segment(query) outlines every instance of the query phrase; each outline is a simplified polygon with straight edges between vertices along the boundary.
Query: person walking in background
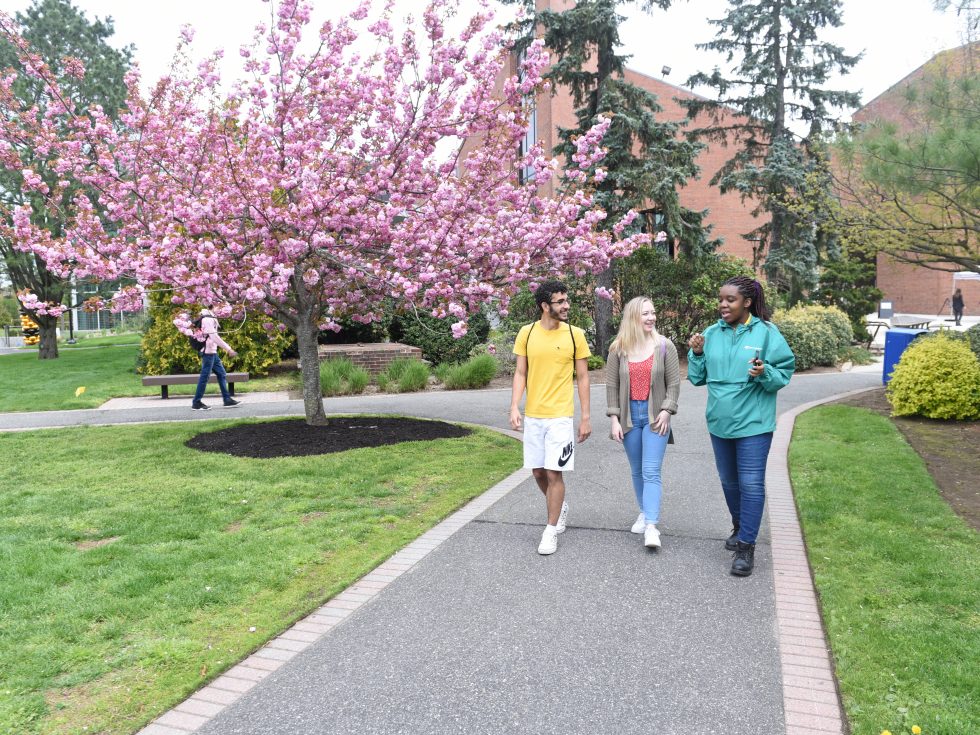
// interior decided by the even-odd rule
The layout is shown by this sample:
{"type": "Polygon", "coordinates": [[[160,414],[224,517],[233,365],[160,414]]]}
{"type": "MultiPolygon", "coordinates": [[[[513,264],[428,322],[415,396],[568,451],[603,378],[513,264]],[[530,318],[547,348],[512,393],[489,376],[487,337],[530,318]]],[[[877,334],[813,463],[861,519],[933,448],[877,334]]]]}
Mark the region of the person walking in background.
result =
{"type": "Polygon", "coordinates": [[[557,551],[557,536],[566,529],[568,510],[563,473],[574,469],[575,436],[573,423],[574,407],[573,372],[581,406],[581,416],[577,438],[579,443],[584,442],[591,434],[589,381],[587,359],[591,355],[583,330],[568,324],[570,305],[567,286],[558,281],[549,281],[540,285],[533,296],[541,314],[540,320],[521,328],[515,340],[513,351],[517,357],[510,409],[510,425],[515,430],[522,430],[522,419],[519,403],[526,390],[527,395],[524,413],[524,467],[530,469],[546,501],[547,521],[538,549],[539,554],[548,555],[557,551]]]}
{"type": "Polygon", "coordinates": [[[964,301],[961,288],[956,288],[953,294],[951,301],[955,325],[960,327],[964,309],[964,301]]]}
{"type": "Polygon", "coordinates": [[[631,529],[632,533],[644,533],[644,545],[650,548],[661,548],[661,541],[658,528],[662,491],[661,467],[668,443],[674,443],[670,424],[671,416],[676,413],[680,384],[679,362],[676,347],[656,331],[656,308],[647,297],[637,297],[630,300],[624,308],[618,334],[610,346],[606,370],[607,415],[611,418],[611,438],[623,443],[629,463],[639,514],[631,529]]]}
{"type": "Polygon", "coordinates": [[[731,574],[748,577],[753,571],[755,542],[761,523],[765,500],[765,475],[767,459],[776,422],[776,392],[788,384],[795,369],[795,357],[778,329],[770,321],[761,283],[741,275],[726,281],[719,291],[719,321],[689,340],[688,377],[693,385],[708,385],[706,418],[721,484],[734,528],[724,546],[734,552],[731,574]]]}
{"type": "Polygon", "coordinates": [[[201,331],[204,337],[204,346],[199,352],[202,361],[198,384],[192,404],[192,410],[207,410],[211,408],[202,402],[212,371],[216,375],[219,387],[222,395],[224,407],[229,408],[239,405],[240,401],[235,400],[230,394],[227,387],[226,372],[218,353],[219,347],[234,358],[238,353],[227,344],[218,334],[218,322],[209,308],[204,308],[200,314],[201,331]]]}

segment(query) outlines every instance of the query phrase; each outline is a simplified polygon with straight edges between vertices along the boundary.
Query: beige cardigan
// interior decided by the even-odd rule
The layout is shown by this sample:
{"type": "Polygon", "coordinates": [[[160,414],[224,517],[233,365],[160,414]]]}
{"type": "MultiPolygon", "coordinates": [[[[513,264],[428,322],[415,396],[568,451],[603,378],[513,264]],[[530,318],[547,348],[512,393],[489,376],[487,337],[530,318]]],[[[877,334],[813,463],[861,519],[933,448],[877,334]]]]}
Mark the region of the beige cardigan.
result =
{"type": "MultiPolygon", "coordinates": [[[[659,343],[655,349],[653,367],[651,371],[651,385],[648,398],[649,420],[652,426],[657,413],[664,409],[672,414],[676,413],[680,387],[680,374],[677,350],[673,343],[661,337],[666,345],[666,351],[659,343]]],[[[630,394],[628,358],[610,349],[606,366],[606,383],[607,405],[606,416],[618,416],[624,433],[633,428],[629,408],[630,394]]],[[[673,444],[673,429],[669,441],[673,444]]]]}

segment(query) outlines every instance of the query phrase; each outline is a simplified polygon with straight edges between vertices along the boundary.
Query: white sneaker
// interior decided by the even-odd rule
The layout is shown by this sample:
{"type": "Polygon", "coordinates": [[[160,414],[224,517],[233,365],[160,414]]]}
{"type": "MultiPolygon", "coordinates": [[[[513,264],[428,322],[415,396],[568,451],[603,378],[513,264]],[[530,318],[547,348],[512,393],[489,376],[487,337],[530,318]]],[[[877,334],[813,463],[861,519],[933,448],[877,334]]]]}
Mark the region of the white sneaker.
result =
{"type": "Polygon", "coordinates": [[[631,533],[638,534],[644,533],[646,526],[645,514],[641,512],[638,516],[634,524],[630,529],[631,533]]]}
{"type": "Polygon", "coordinates": [[[557,533],[563,533],[566,529],[567,518],[568,510],[568,504],[563,502],[558,521],[556,525],[557,533]]]}
{"type": "Polygon", "coordinates": [[[644,531],[644,545],[649,548],[660,548],[661,546],[660,535],[658,530],[654,524],[647,524],[644,531]]]}
{"type": "Polygon", "coordinates": [[[538,549],[538,553],[542,555],[549,555],[555,553],[557,549],[558,532],[556,528],[552,529],[553,528],[546,527],[543,533],[538,549]]]}

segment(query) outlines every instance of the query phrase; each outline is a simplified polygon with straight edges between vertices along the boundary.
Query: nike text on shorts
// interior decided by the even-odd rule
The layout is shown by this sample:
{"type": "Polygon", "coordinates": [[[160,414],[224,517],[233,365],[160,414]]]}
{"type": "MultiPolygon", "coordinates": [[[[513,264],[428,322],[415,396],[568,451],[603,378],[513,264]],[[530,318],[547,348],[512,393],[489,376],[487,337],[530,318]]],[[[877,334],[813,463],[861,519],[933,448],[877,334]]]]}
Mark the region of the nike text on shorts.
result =
{"type": "Polygon", "coordinates": [[[558,471],[572,471],[574,467],[574,451],[575,445],[572,417],[546,418],[525,417],[523,446],[524,456],[524,467],[528,469],[541,468],[558,471]]]}

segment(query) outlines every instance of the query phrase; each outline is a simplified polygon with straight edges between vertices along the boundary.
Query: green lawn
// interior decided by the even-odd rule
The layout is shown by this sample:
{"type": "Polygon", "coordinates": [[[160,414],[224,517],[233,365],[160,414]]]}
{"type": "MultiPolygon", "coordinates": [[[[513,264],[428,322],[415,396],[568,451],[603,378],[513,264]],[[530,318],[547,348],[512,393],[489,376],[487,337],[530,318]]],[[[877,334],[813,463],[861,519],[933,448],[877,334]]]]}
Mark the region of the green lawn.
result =
{"type": "MultiPolygon", "coordinates": [[[[114,397],[160,395],[159,387],[143,387],[135,368],[138,345],[107,346],[90,349],[63,349],[56,360],[38,360],[36,350],[0,355],[0,412],[38,411],[94,408],[114,397]],[[81,386],[86,390],[79,396],[74,395],[81,386]]],[[[292,389],[300,386],[298,373],[251,380],[247,383],[236,384],[236,392],[292,389]]],[[[170,387],[170,396],[192,396],[195,389],[194,385],[170,387]]],[[[209,392],[215,391],[217,386],[209,386],[209,392]]]]}
{"type": "Polygon", "coordinates": [[[980,732],[980,583],[980,536],[948,508],[920,459],[888,419],[867,410],[843,406],[827,406],[808,411],[798,418],[789,456],[793,484],[846,709],[854,735],[877,735],[886,729],[901,735],[919,725],[924,735],[962,735],[980,732]]]}
{"type": "MultiPolygon", "coordinates": [[[[183,445],[203,427],[201,423],[84,428],[0,434],[0,589],[0,732],[62,734],[87,732],[131,734],[364,574],[454,510],[521,465],[520,444],[493,432],[478,429],[468,437],[309,457],[261,460],[198,452],[183,445]]],[[[232,421],[207,422],[207,430],[230,426],[232,421]]]]}

